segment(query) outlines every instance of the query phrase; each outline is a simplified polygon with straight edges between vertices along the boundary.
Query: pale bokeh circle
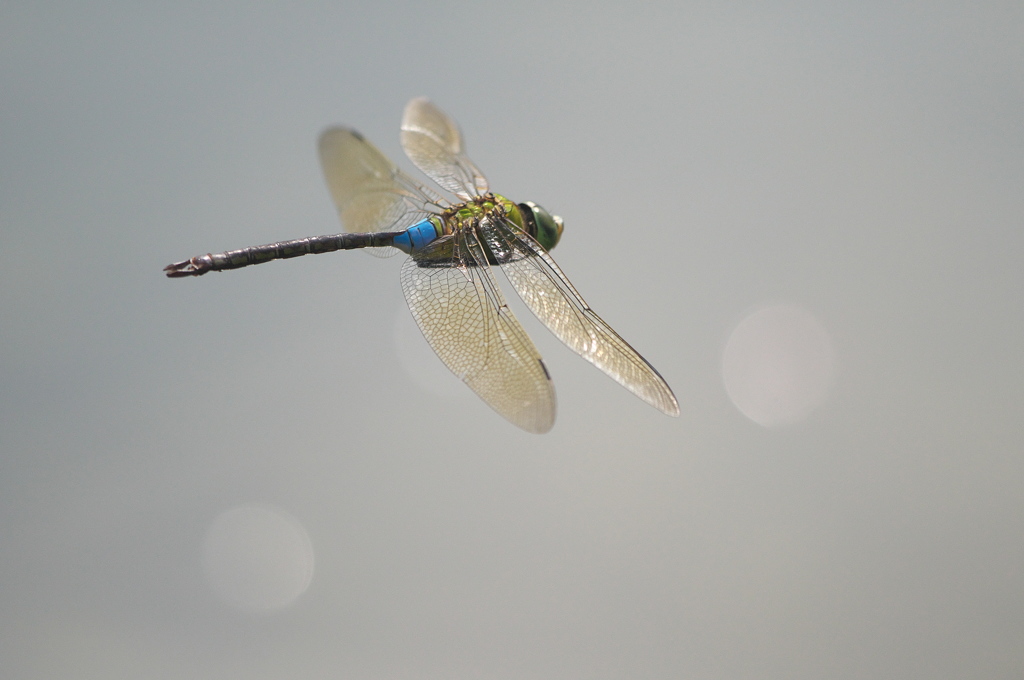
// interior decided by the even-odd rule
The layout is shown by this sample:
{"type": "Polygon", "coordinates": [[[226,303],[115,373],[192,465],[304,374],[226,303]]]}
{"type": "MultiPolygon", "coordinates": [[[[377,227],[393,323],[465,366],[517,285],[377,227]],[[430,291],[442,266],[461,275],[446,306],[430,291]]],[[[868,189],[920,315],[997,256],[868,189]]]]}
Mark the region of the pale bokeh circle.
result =
{"type": "Polygon", "coordinates": [[[751,420],[765,427],[778,427],[801,422],[825,400],[832,385],[835,363],[832,342],[827,332],[808,310],[792,305],[780,304],[761,308],[746,316],[733,330],[725,346],[722,362],[722,372],[725,389],[736,408],[751,420]]]}
{"type": "Polygon", "coordinates": [[[233,508],[222,513],[213,521],[206,534],[203,555],[203,565],[208,584],[219,597],[238,608],[248,611],[271,611],[288,606],[306,591],[311,582],[314,568],[314,553],[308,534],[297,520],[282,510],[266,506],[249,504],[233,508]]]}

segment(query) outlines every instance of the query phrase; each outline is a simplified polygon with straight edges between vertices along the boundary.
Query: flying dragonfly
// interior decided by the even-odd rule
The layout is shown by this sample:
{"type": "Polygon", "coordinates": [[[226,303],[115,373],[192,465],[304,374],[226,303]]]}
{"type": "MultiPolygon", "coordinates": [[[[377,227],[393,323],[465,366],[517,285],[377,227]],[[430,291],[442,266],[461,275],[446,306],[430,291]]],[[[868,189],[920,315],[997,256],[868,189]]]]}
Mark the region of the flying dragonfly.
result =
{"type": "Polygon", "coordinates": [[[538,351],[506,303],[492,270],[499,267],[527,306],[564,344],[643,400],[668,415],[679,416],[678,401],[661,375],[588,306],[549,254],[562,237],[563,221],[533,202],[517,203],[491,191],[484,175],[465,153],[461,133],[455,121],[426,98],[415,98],[406,105],[401,127],[401,144],[409,159],[426,175],[459,200],[451,201],[405,174],[357,131],[344,127],[328,128],[319,139],[319,154],[329,190],[339,213],[345,233],[299,239],[193,257],[164,267],[168,277],[186,277],[305,255],[365,247],[385,257],[402,251],[410,256],[402,266],[401,282],[409,308],[424,337],[445,365],[501,416],[532,434],[549,432],[555,420],[556,400],[550,375],[538,351]]]}

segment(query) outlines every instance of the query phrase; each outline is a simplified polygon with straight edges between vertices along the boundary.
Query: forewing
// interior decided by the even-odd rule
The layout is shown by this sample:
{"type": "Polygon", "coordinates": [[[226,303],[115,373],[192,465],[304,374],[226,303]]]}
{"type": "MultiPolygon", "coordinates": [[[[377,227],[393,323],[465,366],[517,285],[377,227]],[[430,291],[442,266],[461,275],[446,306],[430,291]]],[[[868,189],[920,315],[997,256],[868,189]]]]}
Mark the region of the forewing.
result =
{"type": "Polygon", "coordinates": [[[679,416],[679,407],[673,392],[657,371],[590,308],[544,249],[530,236],[504,218],[486,218],[480,224],[485,242],[518,294],[537,317],[565,344],[637,396],[668,415],[679,416]]]}
{"type": "Polygon", "coordinates": [[[406,154],[419,169],[442,187],[465,200],[489,192],[486,178],[470,159],[465,155],[460,131],[456,122],[427,99],[422,97],[411,100],[405,108],[401,129],[401,143],[406,154]]]}
{"type": "Polygon", "coordinates": [[[486,262],[481,246],[471,231],[460,231],[453,235],[441,238],[409,259],[402,268],[402,284],[410,310],[428,342],[443,362],[491,407],[510,422],[530,432],[545,433],[551,429],[555,418],[555,399],[553,387],[540,355],[525,331],[509,309],[486,262]]]}
{"type": "MultiPolygon", "coordinates": [[[[446,203],[439,195],[420,186],[400,170],[357,131],[342,127],[333,127],[323,132],[319,141],[319,154],[328,188],[336,206],[345,231],[354,233],[403,230],[430,214],[440,211],[439,203],[446,203]]],[[[394,255],[398,250],[391,248],[373,248],[371,253],[381,255],[394,255]]]]}

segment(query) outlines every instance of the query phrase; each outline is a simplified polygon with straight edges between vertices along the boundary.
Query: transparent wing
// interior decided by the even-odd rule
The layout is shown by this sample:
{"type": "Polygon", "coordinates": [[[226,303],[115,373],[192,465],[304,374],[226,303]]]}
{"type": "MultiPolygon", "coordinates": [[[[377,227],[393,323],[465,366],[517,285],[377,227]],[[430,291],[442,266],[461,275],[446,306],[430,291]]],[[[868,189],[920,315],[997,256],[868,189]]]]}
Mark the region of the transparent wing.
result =
{"type": "Polygon", "coordinates": [[[550,378],[538,352],[522,327],[507,306],[488,265],[481,246],[472,230],[466,229],[438,240],[409,259],[402,268],[402,284],[410,310],[428,342],[443,362],[493,409],[512,423],[530,432],[543,433],[551,430],[555,417],[555,396],[550,378]]]}
{"type": "MultiPolygon", "coordinates": [[[[342,127],[332,127],[323,132],[319,141],[319,154],[327,185],[336,206],[345,231],[355,233],[403,230],[432,213],[439,213],[447,203],[440,195],[420,185],[403,173],[374,146],[355,130],[342,127]]],[[[375,255],[389,256],[399,252],[393,248],[373,248],[368,250],[375,255]]]]}
{"type": "Polygon", "coordinates": [[[460,130],[456,122],[427,99],[422,97],[411,100],[405,108],[401,129],[401,144],[409,159],[424,173],[445,189],[465,200],[488,192],[488,182],[482,173],[464,153],[460,130]]]}
{"type": "Polygon", "coordinates": [[[538,318],[565,344],[637,396],[668,415],[679,416],[679,407],[673,392],[657,371],[590,308],[544,249],[530,236],[505,218],[488,218],[481,221],[481,232],[488,248],[522,299],[538,318]]]}

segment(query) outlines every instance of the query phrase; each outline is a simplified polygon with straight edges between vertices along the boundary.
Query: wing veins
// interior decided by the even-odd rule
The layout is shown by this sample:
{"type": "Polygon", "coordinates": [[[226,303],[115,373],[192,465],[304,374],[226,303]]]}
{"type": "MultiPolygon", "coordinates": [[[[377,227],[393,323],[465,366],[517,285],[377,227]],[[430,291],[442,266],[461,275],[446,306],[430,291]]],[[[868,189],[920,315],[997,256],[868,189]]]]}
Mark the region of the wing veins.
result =
{"type": "Polygon", "coordinates": [[[654,367],[648,362],[592,310],[547,252],[531,237],[505,218],[483,220],[482,228],[485,238],[507,278],[533,313],[565,344],[643,400],[669,415],[678,415],[678,404],[670,388],[654,367]]]}
{"type": "Polygon", "coordinates": [[[403,265],[402,280],[410,310],[431,346],[445,364],[499,414],[528,432],[547,432],[553,424],[555,408],[553,388],[536,348],[508,308],[487,263],[484,249],[471,228],[465,228],[448,237],[444,237],[411,258],[403,265]]]}

